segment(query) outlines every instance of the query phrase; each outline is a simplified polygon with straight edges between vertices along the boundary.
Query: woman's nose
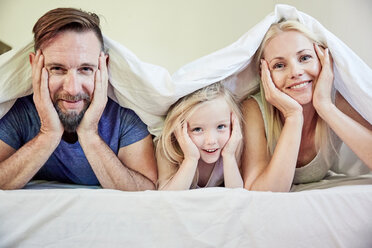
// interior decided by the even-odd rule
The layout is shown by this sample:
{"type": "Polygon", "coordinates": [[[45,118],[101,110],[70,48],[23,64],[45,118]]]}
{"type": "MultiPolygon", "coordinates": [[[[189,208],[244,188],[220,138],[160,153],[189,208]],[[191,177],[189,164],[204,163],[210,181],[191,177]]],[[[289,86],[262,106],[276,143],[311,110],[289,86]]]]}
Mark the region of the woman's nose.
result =
{"type": "Polygon", "coordinates": [[[304,71],[301,65],[297,63],[291,63],[290,66],[290,76],[292,79],[297,78],[303,75],[304,71]]]}

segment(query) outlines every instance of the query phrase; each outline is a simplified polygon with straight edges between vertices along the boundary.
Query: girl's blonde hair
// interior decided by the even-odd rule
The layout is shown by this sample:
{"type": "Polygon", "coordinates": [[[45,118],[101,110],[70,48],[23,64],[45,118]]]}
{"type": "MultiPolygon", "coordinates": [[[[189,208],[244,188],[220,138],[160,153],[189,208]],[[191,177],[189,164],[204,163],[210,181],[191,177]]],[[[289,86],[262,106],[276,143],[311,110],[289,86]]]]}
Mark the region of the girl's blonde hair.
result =
{"type": "MultiPolygon", "coordinates": [[[[257,71],[260,71],[260,61],[263,57],[264,49],[267,43],[275,37],[283,32],[294,31],[299,32],[313,42],[325,48],[326,46],[324,42],[306,27],[306,26],[295,20],[284,20],[271,25],[254,56],[253,61],[255,64],[257,71]]],[[[280,111],[266,101],[265,94],[262,84],[260,80],[260,89],[264,110],[265,119],[267,120],[267,148],[272,156],[275,147],[280,135],[283,125],[280,118],[280,111]]],[[[315,133],[315,145],[317,150],[322,149],[325,161],[329,164],[330,162],[330,158],[331,149],[333,146],[328,125],[318,116],[315,133]]]]}
{"type": "Polygon", "coordinates": [[[234,95],[219,82],[205,87],[181,98],[175,103],[170,108],[164,123],[164,127],[161,135],[156,139],[157,145],[157,156],[161,156],[167,160],[171,168],[168,169],[175,173],[184,159],[184,155],[179,145],[175,136],[175,131],[178,126],[186,121],[198,108],[202,103],[222,97],[229,106],[231,110],[237,117],[240,123],[242,119],[240,108],[234,95]]]}

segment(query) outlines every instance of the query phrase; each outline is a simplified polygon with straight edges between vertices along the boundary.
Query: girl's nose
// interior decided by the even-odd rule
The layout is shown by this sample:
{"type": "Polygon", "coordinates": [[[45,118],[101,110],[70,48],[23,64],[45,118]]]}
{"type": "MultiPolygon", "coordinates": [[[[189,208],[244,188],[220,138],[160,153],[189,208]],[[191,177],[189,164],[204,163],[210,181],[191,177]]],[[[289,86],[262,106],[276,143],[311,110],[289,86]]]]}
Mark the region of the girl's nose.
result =
{"type": "Polygon", "coordinates": [[[211,132],[207,132],[205,138],[205,143],[208,145],[212,145],[218,142],[217,141],[217,140],[215,132],[209,131],[211,132]]]}

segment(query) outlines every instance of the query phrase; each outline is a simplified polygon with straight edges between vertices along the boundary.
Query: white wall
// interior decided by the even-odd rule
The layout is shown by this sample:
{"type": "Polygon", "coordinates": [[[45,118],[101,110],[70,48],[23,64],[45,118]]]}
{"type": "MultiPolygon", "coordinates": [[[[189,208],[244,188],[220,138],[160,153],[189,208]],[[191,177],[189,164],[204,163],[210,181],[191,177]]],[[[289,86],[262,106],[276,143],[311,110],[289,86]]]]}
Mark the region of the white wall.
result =
{"type": "Polygon", "coordinates": [[[32,28],[37,19],[47,11],[57,7],[77,7],[100,14],[104,33],[123,44],[135,53],[141,60],[163,66],[172,72],[184,64],[228,45],[235,41],[253,26],[274,10],[274,4],[283,3],[289,4],[319,20],[322,24],[352,48],[368,65],[372,68],[372,52],[371,48],[372,40],[372,0],[286,0],[282,1],[266,0],[126,0],[0,0],[0,40],[12,46],[17,47],[32,39],[32,28]]]}

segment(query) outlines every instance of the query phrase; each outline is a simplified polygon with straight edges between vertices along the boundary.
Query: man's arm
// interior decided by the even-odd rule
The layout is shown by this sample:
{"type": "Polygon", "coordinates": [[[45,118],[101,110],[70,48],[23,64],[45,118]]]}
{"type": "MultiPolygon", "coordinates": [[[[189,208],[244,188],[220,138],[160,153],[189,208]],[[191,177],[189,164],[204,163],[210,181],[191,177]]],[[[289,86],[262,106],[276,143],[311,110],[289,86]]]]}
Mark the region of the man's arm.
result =
{"type": "Polygon", "coordinates": [[[19,149],[17,151],[4,142],[0,140],[0,185],[1,189],[13,189],[22,188],[32,178],[48,159],[60,142],[63,132],[63,128],[55,109],[51,101],[48,86],[48,75],[44,65],[44,58],[39,49],[36,54],[30,53],[30,61],[32,69],[32,82],[34,94],[33,99],[40,119],[41,125],[39,134],[19,149]]]}
{"type": "Polygon", "coordinates": [[[45,163],[58,145],[59,141],[58,139],[49,137],[46,134],[40,133],[38,135],[23,146],[17,151],[6,143],[0,140],[0,189],[18,189],[24,187],[45,163]]]}
{"type": "Polygon", "coordinates": [[[107,102],[107,95],[108,77],[106,61],[108,57],[101,52],[99,59],[99,68],[96,72],[95,77],[95,87],[92,101],[77,129],[78,136],[80,145],[84,151],[85,155],[103,188],[108,188],[132,191],[138,190],[155,189],[155,183],[157,179],[156,166],[152,140],[150,135],[139,141],[119,149],[118,157],[101,138],[98,133],[98,124],[107,102]]]}
{"type": "Polygon", "coordinates": [[[103,188],[109,188],[129,191],[150,190],[155,189],[155,185],[157,178],[157,172],[152,140],[150,135],[139,141],[130,145],[120,148],[118,156],[117,156],[98,135],[87,134],[86,136],[80,135],[79,137],[79,141],[90,164],[94,172],[103,188]]]}

